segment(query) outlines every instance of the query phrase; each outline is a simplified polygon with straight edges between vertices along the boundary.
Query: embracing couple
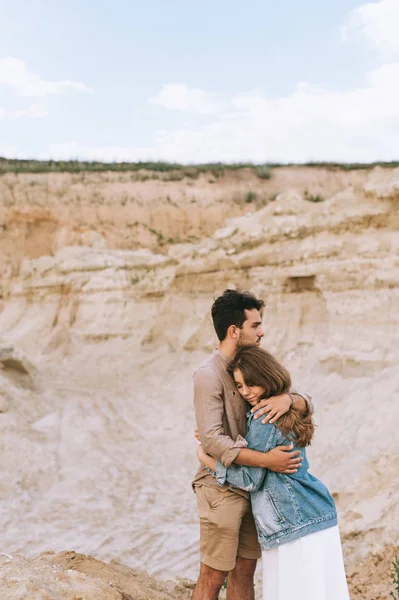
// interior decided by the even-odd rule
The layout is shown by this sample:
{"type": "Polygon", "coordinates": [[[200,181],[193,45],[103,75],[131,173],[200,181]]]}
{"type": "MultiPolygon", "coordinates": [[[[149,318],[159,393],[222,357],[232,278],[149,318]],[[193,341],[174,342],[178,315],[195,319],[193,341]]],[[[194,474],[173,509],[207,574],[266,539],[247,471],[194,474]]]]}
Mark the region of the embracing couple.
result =
{"type": "Polygon", "coordinates": [[[261,316],[264,303],[249,292],[226,290],[212,305],[212,317],[215,330],[220,342],[219,346],[194,374],[194,398],[198,438],[197,456],[201,464],[193,482],[198,504],[200,523],[201,570],[192,598],[196,600],[216,600],[227,575],[227,600],[254,600],[254,574],[258,558],[263,557],[263,600],[349,600],[334,500],[322,482],[310,474],[305,448],[311,443],[314,431],[312,416],[313,408],[310,397],[293,391],[289,372],[272,355],[259,347],[263,334],[261,316]]]}

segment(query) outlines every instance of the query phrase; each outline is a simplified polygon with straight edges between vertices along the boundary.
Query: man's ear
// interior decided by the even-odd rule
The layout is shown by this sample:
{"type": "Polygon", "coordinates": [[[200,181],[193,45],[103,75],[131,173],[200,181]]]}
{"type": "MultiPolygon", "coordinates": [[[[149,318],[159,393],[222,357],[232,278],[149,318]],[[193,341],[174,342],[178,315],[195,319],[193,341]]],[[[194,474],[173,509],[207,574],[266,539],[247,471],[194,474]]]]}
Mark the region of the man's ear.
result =
{"type": "Polygon", "coordinates": [[[232,325],[227,329],[228,336],[235,340],[239,338],[239,329],[236,325],[232,325]]]}

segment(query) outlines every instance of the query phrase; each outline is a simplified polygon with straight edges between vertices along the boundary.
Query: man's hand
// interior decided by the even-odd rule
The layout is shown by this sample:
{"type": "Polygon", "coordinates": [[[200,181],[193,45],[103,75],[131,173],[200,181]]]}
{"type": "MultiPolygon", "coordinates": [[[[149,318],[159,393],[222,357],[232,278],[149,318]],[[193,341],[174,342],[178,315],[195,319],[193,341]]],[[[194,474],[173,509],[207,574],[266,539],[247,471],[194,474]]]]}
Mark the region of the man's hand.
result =
{"type": "Polygon", "coordinates": [[[288,393],[262,400],[255,406],[251,410],[252,413],[261,409],[258,414],[253,418],[257,419],[268,412],[266,417],[262,421],[263,425],[268,422],[273,423],[290,409],[292,402],[291,398],[288,393]]]}
{"type": "Polygon", "coordinates": [[[292,451],[292,445],[290,446],[279,446],[274,448],[264,455],[265,459],[265,467],[272,471],[287,474],[295,474],[302,463],[302,457],[300,456],[300,451],[292,451]]]}
{"type": "Polygon", "coordinates": [[[202,441],[200,439],[198,428],[195,428],[194,431],[194,436],[198,442],[202,441]]]}

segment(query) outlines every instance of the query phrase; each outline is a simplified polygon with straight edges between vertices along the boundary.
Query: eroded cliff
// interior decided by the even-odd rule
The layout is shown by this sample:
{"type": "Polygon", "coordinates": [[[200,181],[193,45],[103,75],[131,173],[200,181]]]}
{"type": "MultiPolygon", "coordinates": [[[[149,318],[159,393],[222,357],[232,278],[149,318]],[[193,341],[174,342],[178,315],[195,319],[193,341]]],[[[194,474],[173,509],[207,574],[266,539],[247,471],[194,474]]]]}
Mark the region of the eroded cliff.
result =
{"type": "Polygon", "coordinates": [[[203,175],[198,181],[122,180],[113,175],[87,175],[73,183],[73,175],[3,176],[0,181],[2,197],[0,251],[3,256],[0,371],[0,398],[4,487],[0,492],[6,508],[1,517],[4,551],[32,556],[48,550],[75,549],[105,560],[115,558],[132,567],[141,567],[163,576],[196,576],[198,556],[198,538],[195,501],[189,487],[195,467],[192,436],[191,372],[216,343],[208,314],[212,299],[228,285],[250,289],[266,300],[264,346],[273,351],[292,371],[296,386],[312,393],[316,406],[317,436],[310,453],[313,472],[322,477],[336,497],[348,570],[354,598],[385,598],[389,581],[367,580],[369,565],[383,565],[373,571],[386,573],[397,544],[399,530],[397,453],[398,331],[399,169],[345,172],[305,168],[278,168],[267,182],[244,170],[217,179],[203,175]]]}

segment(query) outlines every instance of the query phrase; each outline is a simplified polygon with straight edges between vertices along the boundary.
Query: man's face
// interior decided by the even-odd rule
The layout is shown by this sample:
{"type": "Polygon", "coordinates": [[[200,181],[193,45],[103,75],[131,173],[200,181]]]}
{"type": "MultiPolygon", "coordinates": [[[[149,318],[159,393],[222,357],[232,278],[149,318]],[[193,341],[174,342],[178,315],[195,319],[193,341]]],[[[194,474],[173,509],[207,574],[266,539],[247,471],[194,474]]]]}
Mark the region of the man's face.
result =
{"type": "Polygon", "coordinates": [[[245,320],[241,329],[239,338],[238,343],[238,347],[246,345],[255,345],[260,346],[261,340],[264,334],[262,327],[262,320],[259,312],[256,308],[251,310],[245,310],[246,320],[245,320]]]}

